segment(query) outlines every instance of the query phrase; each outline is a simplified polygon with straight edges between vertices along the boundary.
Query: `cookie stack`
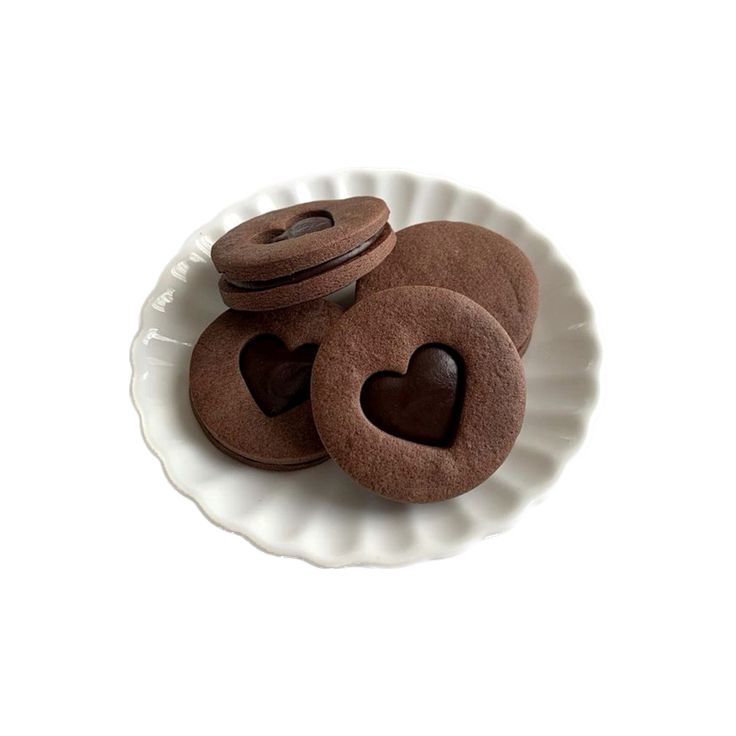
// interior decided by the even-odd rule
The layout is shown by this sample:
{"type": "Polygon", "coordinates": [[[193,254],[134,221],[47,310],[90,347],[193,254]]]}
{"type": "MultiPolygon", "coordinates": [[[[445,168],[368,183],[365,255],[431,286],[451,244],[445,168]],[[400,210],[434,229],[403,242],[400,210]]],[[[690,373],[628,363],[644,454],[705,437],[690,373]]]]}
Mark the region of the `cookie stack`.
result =
{"type": "Polygon", "coordinates": [[[209,440],[222,451],[247,464],[267,470],[296,470],[332,458],[361,485],[387,498],[404,502],[427,502],[449,499],[473,488],[492,474],[508,455],[522,426],[525,402],[525,382],[521,358],[530,341],[538,307],[538,282],[528,259],[518,247],[499,234],[473,224],[444,221],[421,223],[395,233],[389,223],[389,208],[383,200],[366,196],[306,203],[260,215],[229,231],[213,245],[212,259],[221,276],[218,287],[228,309],[204,330],[193,350],[190,368],[190,395],[193,411],[209,440]],[[356,281],[356,304],[346,311],[324,297],[356,281]]]}

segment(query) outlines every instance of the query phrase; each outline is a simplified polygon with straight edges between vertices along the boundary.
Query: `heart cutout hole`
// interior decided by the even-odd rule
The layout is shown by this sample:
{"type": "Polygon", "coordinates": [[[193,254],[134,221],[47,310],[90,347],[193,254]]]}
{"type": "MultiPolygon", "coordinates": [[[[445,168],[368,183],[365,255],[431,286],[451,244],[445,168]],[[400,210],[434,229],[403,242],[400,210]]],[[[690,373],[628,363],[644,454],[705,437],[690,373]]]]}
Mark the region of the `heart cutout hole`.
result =
{"type": "Polygon", "coordinates": [[[330,228],[334,226],[334,220],[328,211],[315,211],[303,214],[284,230],[270,230],[258,236],[256,242],[263,243],[276,243],[297,238],[307,234],[321,231],[330,228]]]}
{"type": "Polygon", "coordinates": [[[454,440],[459,422],[464,398],[464,367],[461,357],[452,349],[442,344],[431,343],[420,346],[412,355],[406,373],[402,374],[390,371],[381,371],[370,376],[363,384],[360,399],[363,412],[370,422],[386,433],[415,443],[440,447],[449,447],[454,440]]]}
{"type": "Polygon", "coordinates": [[[276,417],[292,409],[308,400],[312,367],[318,348],[317,344],[307,343],[290,351],[281,339],[271,334],[262,334],[253,338],[246,343],[241,350],[239,358],[240,371],[248,390],[262,413],[269,417],[276,417]]]}

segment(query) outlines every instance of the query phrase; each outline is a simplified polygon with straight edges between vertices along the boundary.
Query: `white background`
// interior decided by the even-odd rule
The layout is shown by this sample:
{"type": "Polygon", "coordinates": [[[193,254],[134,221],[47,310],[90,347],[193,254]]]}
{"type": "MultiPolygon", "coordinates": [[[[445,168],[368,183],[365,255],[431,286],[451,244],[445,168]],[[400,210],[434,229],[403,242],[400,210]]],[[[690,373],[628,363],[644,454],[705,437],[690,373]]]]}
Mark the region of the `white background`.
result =
{"type": "Polygon", "coordinates": [[[736,515],[733,324],[736,178],[735,47],[732,3],[324,2],[177,3],[11,2],[0,8],[0,194],[3,244],[2,460],[0,530],[0,731],[4,734],[611,734],[735,734],[735,604],[736,515]],[[141,438],[129,395],[128,353],[142,303],[167,261],[190,232],[231,202],[279,180],[349,166],[397,167],[443,176],[486,192],[550,238],[576,270],[594,307],[603,347],[602,392],[587,439],[542,505],[529,512],[513,530],[452,559],[393,570],[320,570],[302,562],[272,557],[208,523],[194,505],[171,488],[141,438]]]}

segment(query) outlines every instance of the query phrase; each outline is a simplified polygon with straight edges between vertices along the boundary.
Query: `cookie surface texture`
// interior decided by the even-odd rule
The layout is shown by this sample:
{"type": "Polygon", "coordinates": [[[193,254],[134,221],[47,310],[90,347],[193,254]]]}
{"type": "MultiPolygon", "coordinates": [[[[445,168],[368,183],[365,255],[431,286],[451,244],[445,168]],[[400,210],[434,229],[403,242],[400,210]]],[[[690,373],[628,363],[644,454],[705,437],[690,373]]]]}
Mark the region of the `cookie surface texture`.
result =
{"type": "Polygon", "coordinates": [[[381,290],[404,285],[426,285],[443,287],[466,295],[488,310],[509,334],[519,353],[523,355],[530,341],[539,303],[539,284],[529,259],[514,243],[497,233],[477,225],[459,222],[435,221],[412,226],[397,232],[397,243],[391,254],[376,268],[358,281],[356,292],[357,300],[381,290]]]}

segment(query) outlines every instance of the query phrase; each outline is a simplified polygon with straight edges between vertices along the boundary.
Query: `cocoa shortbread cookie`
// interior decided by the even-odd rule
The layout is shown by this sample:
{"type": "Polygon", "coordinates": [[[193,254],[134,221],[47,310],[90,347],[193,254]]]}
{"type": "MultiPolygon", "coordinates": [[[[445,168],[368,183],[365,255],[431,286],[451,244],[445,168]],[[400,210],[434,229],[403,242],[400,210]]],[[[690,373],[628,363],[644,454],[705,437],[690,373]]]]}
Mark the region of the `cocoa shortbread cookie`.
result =
{"type": "Polygon", "coordinates": [[[409,286],[380,291],[364,298],[350,309],[322,342],[313,366],[311,390],[313,415],[323,444],[334,460],[362,486],[396,501],[425,502],[449,499],[477,486],[494,472],[507,456],[522,425],[525,403],[525,382],[520,356],[506,332],[484,308],[464,295],[439,287],[409,286]]]}
{"type": "Polygon", "coordinates": [[[539,303],[539,285],[529,259],[514,243],[495,232],[477,225],[459,222],[434,221],[414,225],[397,232],[397,243],[391,254],[375,269],[359,280],[356,289],[357,301],[380,290],[405,285],[426,285],[443,287],[466,295],[488,310],[508,333],[522,356],[530,341],[539,303]]]}
{"type": "Polygon", "coordinates": [[[233,309],[255,311],[281,308],[321,297],[336,291],[372,270],[390,253],[396,243],[396,236],[388,222],[389,210],[385,202],[377,197],[362,196],[347,199],[315,201],[273,211],[244,222],[222,236],[212,247],[212,259],[221,276],[219,287],[224,302],[233,309]]]}
{"type": "Polygon", "coordinates": [[[225,453],[252,466],[275,470],[292,470],[316,464],[328,457],[313,423],[309,393],[312,365],[320,342],[343,314],[340,307],[324,299],[286,309],[255,313],[228,310],[212,322],[201,335],[193,350],[190,365],[190,399],[195,416],[212,443],[225,453]]]}

